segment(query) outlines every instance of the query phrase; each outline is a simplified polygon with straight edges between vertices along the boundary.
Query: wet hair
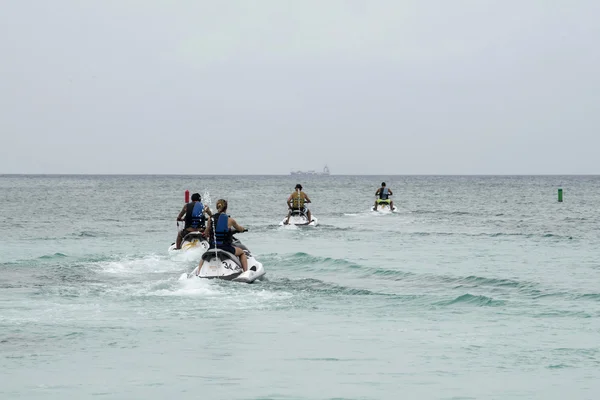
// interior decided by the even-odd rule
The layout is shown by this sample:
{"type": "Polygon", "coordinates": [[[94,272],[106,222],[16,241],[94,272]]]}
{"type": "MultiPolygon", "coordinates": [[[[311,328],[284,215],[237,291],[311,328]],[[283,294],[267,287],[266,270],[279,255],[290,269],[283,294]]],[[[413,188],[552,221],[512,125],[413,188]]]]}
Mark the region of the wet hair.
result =
{"type": "Polygon", "coordinates": [[[301,184],[297,184],[295,187],[295,189],[302,189],[302,185],[301,184]]]}
{"type": "Polygon", "coordinates": [[[386,185],[384,181],[383,183],[382,181],[381,186],[385,187],[386,185]]]}
{"type": "Polygon", "coordinates": [[[199,193],[194,193],[193,195],[192,193],[191,200],[194,201],[200,201],[201,199],[201,197],[199,193]]]}
{"type": "Polygon", "coordinates": [[[228,204],[226,200],[222,199],[218,199],[216,203],[216,207],[218,212],[225,212],[227,209],[228,204]]]}

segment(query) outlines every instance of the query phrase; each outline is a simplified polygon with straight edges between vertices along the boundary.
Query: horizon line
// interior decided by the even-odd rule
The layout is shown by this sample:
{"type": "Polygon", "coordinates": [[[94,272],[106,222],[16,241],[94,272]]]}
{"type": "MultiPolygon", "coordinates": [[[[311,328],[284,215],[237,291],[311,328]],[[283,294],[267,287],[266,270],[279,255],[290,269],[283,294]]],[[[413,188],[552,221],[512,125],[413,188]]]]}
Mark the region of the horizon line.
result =
{"type": "Polygon", "coordinates": [[[306,175],[300,176],[288,174],[192,174],[162,173],[0,173],[0,177],[19,176],[204,176],[209,177],[230,176],[246,176],[250,177],[261,176],[269,176],[303,178],[316,177],[326,179],[333,176],[446,176],[450,177],[467,176],[486,176],[490,177],[503,176],[600,176],[600,173],[566,173],[562,174],[554,173],[528,173],[506,174],[340,174],[318,175],[306,175]]]}

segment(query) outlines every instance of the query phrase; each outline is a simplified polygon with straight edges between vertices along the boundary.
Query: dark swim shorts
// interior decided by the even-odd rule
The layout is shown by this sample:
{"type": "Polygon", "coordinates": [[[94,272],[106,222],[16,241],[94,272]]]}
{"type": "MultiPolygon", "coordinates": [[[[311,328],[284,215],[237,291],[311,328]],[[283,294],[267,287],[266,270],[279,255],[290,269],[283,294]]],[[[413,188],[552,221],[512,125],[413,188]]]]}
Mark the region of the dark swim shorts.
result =
{"type": "MultiPolygon", "coordinates": [[[[220,245],[222,246],[218,246],[218,250],[222,250],[230,253],[233,255],[235,255],[235,248],[231,245],[220,245]]],[[[214,249],[214,245],[213,247],[211,244],[210,249],[214,249]]]]}

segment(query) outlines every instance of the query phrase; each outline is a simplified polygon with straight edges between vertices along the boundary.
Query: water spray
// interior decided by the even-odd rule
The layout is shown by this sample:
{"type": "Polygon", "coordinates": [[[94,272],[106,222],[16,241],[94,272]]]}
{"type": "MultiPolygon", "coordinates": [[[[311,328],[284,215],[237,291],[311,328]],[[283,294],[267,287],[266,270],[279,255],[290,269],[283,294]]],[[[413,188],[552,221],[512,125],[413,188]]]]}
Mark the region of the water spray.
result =
{"type": "Polygon", "coordinates": [[[300,188],[296,188],[297,196],[297,207],[300,212],[301,210],[301,202],[300,204],[301,198],[301,190],[300,188]]]}
{"type": "MultiPolygon", "coordinates": [[[[216,224],[218,221],[214,218],[211,217],[213,220],[211,224],[212,226],[213,239],[215,248],[215,255],[218,263],[219,262],[221,261],[218,255],[218,248],[216,234],[216,224]]],[[[217,206],[217,214],[219,214],[218,203],[217,206]]],[[[219,216],[219,220],[220,218],[220,214],[219,216]]]]}
{"type": "Polygon", "coordinates": [[[212,205],[210,194],[208,190],[206,189],[204,192],[203,196],[204,200],[204,204],[210,206],[212,205]]]}

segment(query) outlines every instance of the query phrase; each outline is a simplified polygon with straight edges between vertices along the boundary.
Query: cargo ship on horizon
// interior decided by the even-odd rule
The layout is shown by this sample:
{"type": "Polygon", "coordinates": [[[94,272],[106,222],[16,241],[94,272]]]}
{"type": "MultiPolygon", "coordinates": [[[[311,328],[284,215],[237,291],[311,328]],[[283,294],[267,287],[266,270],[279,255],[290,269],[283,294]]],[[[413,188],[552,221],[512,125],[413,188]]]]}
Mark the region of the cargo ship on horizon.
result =
{"type": "Polygon", "coordinates": [[[290,175],[295,176],[326,176],[330,175],[330,171],[327,165],[326,165],[321,173],[313,170],[305,171],[296,170],[291,172],[290,175]]]}

